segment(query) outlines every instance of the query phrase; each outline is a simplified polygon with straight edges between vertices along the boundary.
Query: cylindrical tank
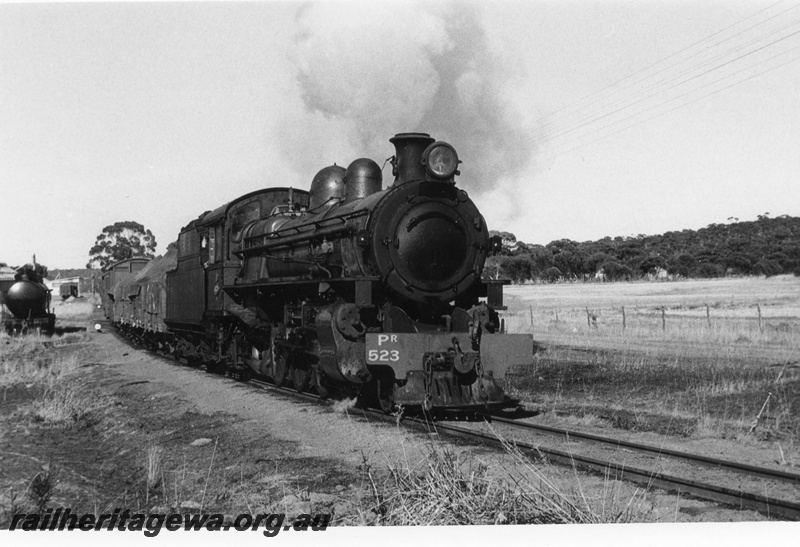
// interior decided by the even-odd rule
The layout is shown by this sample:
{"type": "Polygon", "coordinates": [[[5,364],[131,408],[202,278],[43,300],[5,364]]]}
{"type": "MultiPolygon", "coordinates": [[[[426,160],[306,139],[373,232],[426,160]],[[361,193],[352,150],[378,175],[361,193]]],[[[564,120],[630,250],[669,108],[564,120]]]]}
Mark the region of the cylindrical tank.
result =
{"type": "Polygon", "coordinates": [[[358,199],[362,199],[377,192],[381,191],[382,183],[382,175],[381,170],[376,162],[368,158],[355,159],[348,167],[345,176],[346,194],[345,201],[350,202],[358,199]]]}
{"type": "Polygon", "coordinates": [[[47,309],[49,302],[49,293],[47,289],[44,285],[28,280],[20,280],[10,287],[6,295],[5,303],[10,312],[16,317],[22,319],[42,317],[47,315],[47,309]]]}
{"type": "Polygon", "coordinates": [[[342,200],[345,196],[345,186],[344,179],[346,171],[345,168],[335,165],[326,167],[317,173],[312,181],[310,189],[310,196],[309,209],[312,211],[332,200],[342,200]]]}

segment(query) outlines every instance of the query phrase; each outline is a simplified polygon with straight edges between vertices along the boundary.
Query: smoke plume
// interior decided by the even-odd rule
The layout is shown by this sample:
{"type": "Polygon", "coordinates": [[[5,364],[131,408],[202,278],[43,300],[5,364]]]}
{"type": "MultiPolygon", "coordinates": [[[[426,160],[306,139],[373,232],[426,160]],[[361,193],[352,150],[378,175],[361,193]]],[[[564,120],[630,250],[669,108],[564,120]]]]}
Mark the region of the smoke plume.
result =
{"type": "MultiPolygon", "coordinates": [[[[298,12],[298,30],[292,58],[302,92],[304,113],[283,128],[285,153],[308,160],[312,172],[335,161],[345,165],[357,157],[369,156],[380,163],[395,151],[388,139],[397,132],[421,131],[453,144],[463,162],[458,185],[479,193],[493,190],[513,179],[530,161],[533,145],[504,96],[509,84],[509,71],[487,50],[485,32],[478,20],[475,6],[463,3],[377,3],[327,2],[306,6],[298,12]]],[[[385,183],[391,178],[385,170],[385,183]]]]}

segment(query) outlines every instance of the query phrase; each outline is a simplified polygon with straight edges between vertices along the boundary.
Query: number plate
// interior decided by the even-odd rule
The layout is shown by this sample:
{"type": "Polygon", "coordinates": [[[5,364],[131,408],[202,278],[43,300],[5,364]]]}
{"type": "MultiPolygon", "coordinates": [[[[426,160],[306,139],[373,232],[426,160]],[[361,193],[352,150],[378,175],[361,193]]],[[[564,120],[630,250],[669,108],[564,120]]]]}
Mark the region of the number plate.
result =
{"type": "Polygon", "coordinates": [[[397,334],[382,334],[368,333],[366,336],[366,359],[368,364],[391,364],[400,362],[403,352],[403,344],[400,338],[397,334]]]}
{"type": "Polygon", "coordinates": [[[366,333],[366,360],[368,364],[378,364],[391,365],[397,373],[407,370],[422,369],[425,352],[446,351],[453,346],[452,338],[458,338],[462,348],[470,348],[470,339],[468,333],[366,333]]]}
{"type": "MultiPolygon", "coordinates": [[[[367,333],[365,343],[366,362],[371,365],[387,365],[392,367],[397,378],[404,378],[409,370],[422,370],[425,353],[446,351],[453,346],[453,338],[457,339],[463,351],[471,351],[471,341],[468,333],[367,333]]],[[[484,371],[493,371],[495,378],[503,378],[508,368],[513,365],[530,365],[533,360],[533,338],[531,334],[495,334],[483,336],[481,342],[481,363],[484,371]]]]}

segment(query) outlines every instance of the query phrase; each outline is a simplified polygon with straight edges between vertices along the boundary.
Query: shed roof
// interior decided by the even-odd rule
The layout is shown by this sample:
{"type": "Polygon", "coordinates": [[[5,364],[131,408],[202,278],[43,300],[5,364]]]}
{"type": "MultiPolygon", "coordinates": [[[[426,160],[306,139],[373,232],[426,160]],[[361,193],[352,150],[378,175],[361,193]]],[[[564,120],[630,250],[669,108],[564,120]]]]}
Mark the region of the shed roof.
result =
{"type": "Polygon", "coordinates": [[[0,269],[0,280],[14,279],[15,273],[16,273],[14,269],[9,267],[3,266],[0,269]]]}

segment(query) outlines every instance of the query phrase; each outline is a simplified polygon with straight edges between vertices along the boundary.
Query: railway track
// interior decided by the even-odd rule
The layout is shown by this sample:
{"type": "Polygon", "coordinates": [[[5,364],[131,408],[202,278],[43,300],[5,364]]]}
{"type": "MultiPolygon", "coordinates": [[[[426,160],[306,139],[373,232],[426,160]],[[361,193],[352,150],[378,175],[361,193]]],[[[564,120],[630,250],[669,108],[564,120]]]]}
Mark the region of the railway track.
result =
{"type": "Polygon", "coordinates": [[[612,447],[607,458],[601,458],[583,455],[572,450],[563,450],[524,440],[512,435],[499,435],[495,428],[489,432],[448,424],[437,423],[437,430],[495,445],[511,444],[522,451],[545,457],[547,461],[599,474],[611,478],[629,481],[651,488],[658,488],[681,495],[687,495],[744,510],[753,510],[772,518],[800,521],[800,503],[755,492],[755,488],[762,491],[778,486],[782,491],[793,490],[796,498],[800,493],[800,475],[699,455],[669,450],[657,447],[623,441],[609,437],[578,433],[551,427],[491,417],[492,423],[501,423],[518,430],[560,436],[571,442],[578,440],[612,447]],[[731,479],[731,475],[748,475],[766,482],[748,490],[723,486],[695,478],[704,473],[695,469],[701,466],[705,469],[714,468],[717,481],[738,482],[739,478],[731,479]],[[650,465],[639,467],[620,462],[619,449],[650,456],[650,465]],[[684,471],[681,475],[670,474],[659,469],[658,461],[669,459],[674,467],[684,471]],[[692,472],[687,472],[687,467],[695,467],[692,472]]]}
{"type": "Polygon", "coordinates": [[[715,458],[659,447],[626,441],[619,439],[574,431],[545,425],[517,421],[494,415],[489,416],[493,423],[500,423],[538,433],[581,440],[599,444],[608,445],[663,457],[677,458],[699,466],[703,466],[718,469],[796,484],[800,487],[800,474],[791,473],[776,469],[756,466],[733,461],[715,458]]]}
{"type": "MultiPolygon", "coordinates": [[[[751,465],[607,437],[514,420],[491,414],[482,416],[482,421],[465,426],[438,421],[434,425],[437,432],[484,444],[501,447],[509,444],[538,458],[544,457],[547,461],[602,475],[611,478],[633,482],[649,488],[656,488],[717,503],[738,509],[756,511],[769,517],[784,520],[800,521],[800,503],[761,493],[768,490],[791,491],[796,499],[800,497],[800,475],[770,468],[751,465]],[[747,476],[751,486],[754,480],[761,481],[756,489],[733,488],[705,482],[695,477],[704,474],[695,469],[699,468],[729,477],[722,482],[731,483],[730,475],[747,476]],[[542,436],[568,443],[582,443],[603,447],[611,453],[606,459],[579,454],[572,446],[565,450],[539,443],[542,436]],[[639,467],[620,462],[619,450],[650,458],[650,465],[639,467]],[[680,475],[664,472],[656,462],[666,460],[685,471],[680,475]],[[695,468],[694,472],[686,473],[686,466],[695,468]],[[498,431],[498,425],[502,426],[503,431],[498,431]]],[[[296,399],[322,403],[316,395],[274,385],[259,379],[250,379],[249,384],[296,399]]],[[[404,417],[404,422],[430,431],[430,422],[422,417],[404,417]]],[[[396,420],[376,410],[359,409],[365,416],[385,422],[396,420]]],[[[158,352],[150,352],[169,360],[173,359],[158,352]]]]}
{"type": "MultiPolygon", "coordinates": [[[[742,510],[753,510],[772,518],[800,521],[800,503],[733,488],[708,483],[692,478],[671,475],[651,468],[639,468],[620,463],[611,458],[603,459],[581,455],[508,436],[499,436],[496,431],[488,432],[444,422],[437,421],[434,427],[437,431],[470,440],[501,447],[506,443],[539,457],[543,456],[550,462],[600,474],[612,478],[629,481],[651,488],[657,488],[714,502],[742,510]]],[[[726,473],[742,474],[796,487],[800,495],[800,475],[770,468],[756,466],[617,439],[513,420],[489,414],[485,416],[486,421],[493,424],[502,424],[514,429],[587,442],[630,451],[660,458],[668,458],[675,462],[712,469],[726,473]]],[[[250,380],[260,387],[307,400],[320,400],[312,394],[300,394],[289,388],[280,388],[260,380],[250,380]]],[[[365,415],[384,421],[393,420],[377,410],[360,409],[365,415]]],[[[429,429],[430,423],[420,417],[411,417],[404,420],[429,429]]]]}

